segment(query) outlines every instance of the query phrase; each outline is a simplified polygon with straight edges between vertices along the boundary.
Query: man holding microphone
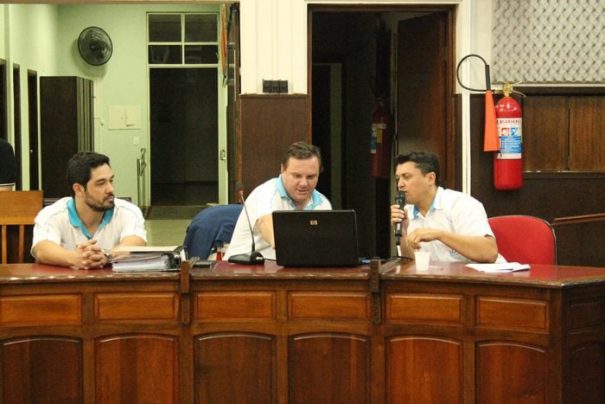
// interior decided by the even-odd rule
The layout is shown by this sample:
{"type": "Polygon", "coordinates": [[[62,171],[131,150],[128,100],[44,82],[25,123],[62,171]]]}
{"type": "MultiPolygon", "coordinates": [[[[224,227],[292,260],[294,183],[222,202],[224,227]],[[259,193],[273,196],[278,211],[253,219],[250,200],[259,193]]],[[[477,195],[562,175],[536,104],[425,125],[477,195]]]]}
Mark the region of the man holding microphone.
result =
{"type": "Polygon", "coordinates": [[[489,263],[506,261],[499,255],[493,232],[489,225],[484,207],[479,201],[469,195],[456,191],[439,187],[440,171],[438,157],[431,152],[412,152],[396,157],[395,174],[398,191],[404,193],[406,204],[402,210],[398,204],[391,205],[391,223],[396,227],[401,224],[400,255],[406,257],[414,257],[414,250],[429,251],[433,261],[455,261],[489,263]]]}

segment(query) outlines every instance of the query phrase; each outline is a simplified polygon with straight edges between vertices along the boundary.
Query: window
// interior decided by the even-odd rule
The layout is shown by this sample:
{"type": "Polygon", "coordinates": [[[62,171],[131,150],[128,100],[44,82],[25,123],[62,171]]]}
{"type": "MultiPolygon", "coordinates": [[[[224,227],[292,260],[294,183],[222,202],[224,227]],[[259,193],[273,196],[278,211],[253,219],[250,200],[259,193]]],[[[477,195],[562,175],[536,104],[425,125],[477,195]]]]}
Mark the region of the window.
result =
{"type": "Polygon", "coordinates": [[[202,13],[156,14],[148,14],[148,64],[153,65],[218,65],[218,13],[202,13]]]}

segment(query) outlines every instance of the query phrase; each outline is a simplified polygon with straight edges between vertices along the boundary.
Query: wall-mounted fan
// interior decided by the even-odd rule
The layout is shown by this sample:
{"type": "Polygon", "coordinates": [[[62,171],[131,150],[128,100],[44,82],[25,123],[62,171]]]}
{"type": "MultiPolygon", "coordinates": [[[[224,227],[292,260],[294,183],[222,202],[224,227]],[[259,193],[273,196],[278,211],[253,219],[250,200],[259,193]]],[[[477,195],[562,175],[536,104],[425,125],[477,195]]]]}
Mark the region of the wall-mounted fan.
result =
{"type": "Polygon", "coordinates": [[[81,56],[87,64],[98,66],[105,64],[111,58],[113,50],[113,45],[110,37],[103,29],[95,26],[91,26],[84,29],[80,34],[78,40],[78,49],[81,56]]]}

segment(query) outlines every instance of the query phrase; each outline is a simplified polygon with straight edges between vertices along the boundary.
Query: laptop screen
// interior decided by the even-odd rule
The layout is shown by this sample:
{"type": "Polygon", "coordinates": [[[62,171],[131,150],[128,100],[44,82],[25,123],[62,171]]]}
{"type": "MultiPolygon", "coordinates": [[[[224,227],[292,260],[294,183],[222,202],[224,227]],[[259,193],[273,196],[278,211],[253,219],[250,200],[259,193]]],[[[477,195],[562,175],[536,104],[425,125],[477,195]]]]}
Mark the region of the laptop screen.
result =
{"type": "Polygon", "coordinates": [[[272,215],[274,231],[276,254],[276,261],[278,265],[296,267],[309,266],[355,266],[359,264],[359,258],[357,234],[356,217],[354,210],[311,210],[309,211],[274,211],[272,215]]]}

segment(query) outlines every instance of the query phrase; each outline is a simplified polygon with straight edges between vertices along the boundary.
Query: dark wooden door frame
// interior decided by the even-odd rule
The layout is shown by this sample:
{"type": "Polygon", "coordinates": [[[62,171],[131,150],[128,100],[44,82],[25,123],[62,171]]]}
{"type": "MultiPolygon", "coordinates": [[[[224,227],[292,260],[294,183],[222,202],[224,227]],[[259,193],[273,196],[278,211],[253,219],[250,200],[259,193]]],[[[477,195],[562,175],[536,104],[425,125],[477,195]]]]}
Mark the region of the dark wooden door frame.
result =
{"type": "Polygon", "coordinates": [[[40,188],[39,183],[39,143],[38,132],[39,128],[38,113],[38,73],[33,70],[28,70],[27,73],[28,92],[29,134],[29,190],[36,190],[40,188]]]}
{"type": "Polygon", "coordinates": [[[21,89],[20,74],[21,70],[19,64],[13,64],[12,72],[13,82],[13,119],[14,141],[14,148],[17,167],[17,175],[15,187],[15,190],[23,190],[23,175],[22,164],[23,160],[22,145],[23,144],[22,137],[22,127],[21,94],[21,89]]]}
{"type": "Polygon", "coordinates": [[[8,117],[7,113],[8,109],[7,106],[8,102],[7,83],[7,68],[6,61],[0,58],[0,137],[8,141],[9,140],[8,131],[8,117]]]}

